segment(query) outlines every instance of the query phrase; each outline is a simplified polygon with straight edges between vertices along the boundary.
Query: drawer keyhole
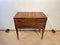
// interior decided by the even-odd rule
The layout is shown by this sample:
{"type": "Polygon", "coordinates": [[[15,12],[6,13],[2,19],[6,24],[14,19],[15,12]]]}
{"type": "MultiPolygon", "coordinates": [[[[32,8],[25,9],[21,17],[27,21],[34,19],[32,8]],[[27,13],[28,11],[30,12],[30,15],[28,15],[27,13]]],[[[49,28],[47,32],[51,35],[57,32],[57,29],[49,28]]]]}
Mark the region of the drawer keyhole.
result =
{"type": "Polygon", "coordinates": [[[21,22],[19,19],[18,22],[21,22]]]}

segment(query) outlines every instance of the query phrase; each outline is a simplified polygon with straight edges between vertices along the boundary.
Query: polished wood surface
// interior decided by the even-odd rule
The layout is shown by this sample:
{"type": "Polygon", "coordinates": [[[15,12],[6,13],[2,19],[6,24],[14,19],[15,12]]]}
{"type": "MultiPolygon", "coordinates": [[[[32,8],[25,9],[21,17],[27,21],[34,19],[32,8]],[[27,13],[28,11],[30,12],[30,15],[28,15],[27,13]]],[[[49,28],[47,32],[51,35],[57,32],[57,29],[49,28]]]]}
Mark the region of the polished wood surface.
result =
{"type": "Polygon", "coordinates": [[[14,18],[15,27],[16,29],[17,37],[19,40],[18,32],[18,28],[21,28],[19,29],[24,28],[33,28],[37,29],[38,27],[39,30],[42,29],[42,34],[41,38],[42,40],[43,36],[46,24],[47,19],[46,15],[42,12],[17,12],[17,13],[14,18]]]}
{"type": "Polygon", "coordinates": [[[47,18],[45,14],[42,12],[17,12],[17,13],[14,18],[47,18]]]}

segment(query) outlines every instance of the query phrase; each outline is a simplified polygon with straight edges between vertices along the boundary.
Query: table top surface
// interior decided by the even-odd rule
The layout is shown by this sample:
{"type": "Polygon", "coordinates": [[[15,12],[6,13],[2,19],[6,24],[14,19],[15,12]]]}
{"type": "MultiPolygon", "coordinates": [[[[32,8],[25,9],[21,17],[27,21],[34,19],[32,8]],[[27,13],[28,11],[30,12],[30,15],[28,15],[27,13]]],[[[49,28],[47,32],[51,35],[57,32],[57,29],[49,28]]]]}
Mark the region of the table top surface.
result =
{"type": "Polygon", "coordinates": [[[13,17],[16,18],[47,18],[45,14],[42,12],[17,12],[15,16],[13,17]]]}

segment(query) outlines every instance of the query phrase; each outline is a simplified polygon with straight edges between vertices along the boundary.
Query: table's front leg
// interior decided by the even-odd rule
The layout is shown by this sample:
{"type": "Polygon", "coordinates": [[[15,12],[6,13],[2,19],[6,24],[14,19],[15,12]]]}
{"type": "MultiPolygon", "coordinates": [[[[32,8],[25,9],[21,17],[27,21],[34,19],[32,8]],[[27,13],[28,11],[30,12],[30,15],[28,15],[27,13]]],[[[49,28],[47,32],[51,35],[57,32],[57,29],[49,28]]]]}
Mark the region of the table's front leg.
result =
{"type": "Polygon", "coordinates": [[[42,29],[42,32],[41,39],[43,39],[44,31],[44,29],[42,29]]]}
{"type": "Polygon", "coordinates": [[[17,39],[19,40],[18,28],[16,28],[17,39]]]}

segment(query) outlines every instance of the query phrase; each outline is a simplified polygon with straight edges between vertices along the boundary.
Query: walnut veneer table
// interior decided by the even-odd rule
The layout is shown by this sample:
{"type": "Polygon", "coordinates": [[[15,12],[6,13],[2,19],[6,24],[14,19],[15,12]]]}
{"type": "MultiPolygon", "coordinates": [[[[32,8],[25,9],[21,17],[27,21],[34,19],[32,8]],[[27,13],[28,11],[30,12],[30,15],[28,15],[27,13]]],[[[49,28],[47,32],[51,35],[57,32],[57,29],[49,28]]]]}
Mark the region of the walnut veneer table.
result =
{"type": "Polygon", "coordinates": [[[17,12],[17,13],[14,18],[14,20],[16,31],[17,35],[17,39],[19,39],[18,30],[19,27],[20,29],[23,28],[29,28],[40,29],[38,30],[42,29],[42,33],[41,38],[42,40],[44,32],[47,20],[47,19],[46,15],[42,12],[17,12]]]}

